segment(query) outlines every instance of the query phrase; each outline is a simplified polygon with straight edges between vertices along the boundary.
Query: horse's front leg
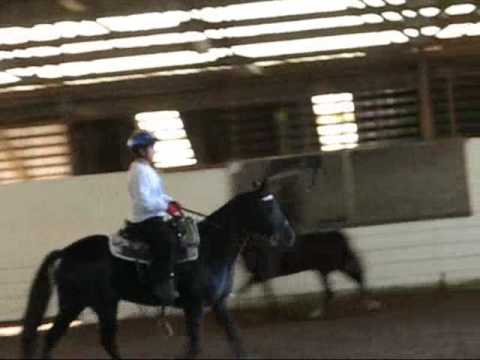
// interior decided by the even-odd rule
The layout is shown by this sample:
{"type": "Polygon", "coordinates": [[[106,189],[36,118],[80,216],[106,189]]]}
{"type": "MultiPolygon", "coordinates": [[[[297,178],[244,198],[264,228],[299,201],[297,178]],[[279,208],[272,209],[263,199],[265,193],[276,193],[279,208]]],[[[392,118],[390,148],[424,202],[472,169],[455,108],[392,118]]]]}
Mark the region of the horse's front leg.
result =
{"type": "Polygon", "coordinates": [[[201,322],[203,318],[203,303],[199,301],[200,302],[195,302],[185,307],[184,310],[186,325],[186,330],[188,338],[184,355],[183,355],[178,358],[182,359],[192,359],[198,357],[201,351],[201,337],[200,330],[201,322]]]}
{"type": "Polygon", "coordinates": [[[216,317],[218,323],[223,326],[226,332],[227,338],[231,346],[235,356],[238,358],[246,358],[247,356],[245,351],[241,340],[239,334],[239,330],[234,322],[232,317],[229,312],[226,305],[226,298],[223,298],[216,303],[213,307],[213,310],[216,317]]]}

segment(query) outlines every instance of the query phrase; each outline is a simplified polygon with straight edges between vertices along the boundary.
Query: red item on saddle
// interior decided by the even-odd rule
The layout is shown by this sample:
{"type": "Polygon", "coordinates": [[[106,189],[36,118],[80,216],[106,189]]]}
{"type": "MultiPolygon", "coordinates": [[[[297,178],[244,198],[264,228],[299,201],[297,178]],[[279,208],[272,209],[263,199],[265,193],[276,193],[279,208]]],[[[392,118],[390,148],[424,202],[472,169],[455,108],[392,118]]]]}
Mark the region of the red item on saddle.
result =
{"type": "Polygon", "coordinates": [[[167,211],[168,214],[173,217],[179,217],[183,216],[182,209],[181,205],[177,202],[175,201],[171,201],[168,206],[167,211]]]}

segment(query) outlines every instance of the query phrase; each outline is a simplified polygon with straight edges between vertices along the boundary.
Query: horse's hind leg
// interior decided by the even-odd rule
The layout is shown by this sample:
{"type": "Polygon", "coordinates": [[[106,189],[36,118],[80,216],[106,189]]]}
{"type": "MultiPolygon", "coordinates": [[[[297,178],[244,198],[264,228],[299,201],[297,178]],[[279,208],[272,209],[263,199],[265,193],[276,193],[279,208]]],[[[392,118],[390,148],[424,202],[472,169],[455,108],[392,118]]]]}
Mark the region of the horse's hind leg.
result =
{"type": "Polygon", "coordinates": [[[329,310],[330,303],[333,298],[334,295],[329,283],[328,275],[321,272],[319,272],[320,278],[322,282],[324,290],[323,300],[322,304],[318,309],[309,314],[310,318],[326,318],[328,314],[329,310]]]}
{"type": "Polygon", "coordinates": [[[363,270],[358,260],[354,259],[348,263],[347,263],[344,270],[346,274],[358,284],[361,300],[366,309],[370,311],[377,310],[383,305],[378,301],[372,298],[371,297],[365,283],[365,279],[363,270]]]}
{"type": "Polygon", "coordinates": [[[220,325],[224,327],[228,340],[232,348],[234,353],[237,358],[246,358],[246,353],[239,335],[239,331],[226,307],[225,298],[216,303],[213,308],[217,321],[220,325]]]}
{"type": "Polygon", "coordinates": [[[69,304],[61,304],[59,312],[54,321],[54,325],[48,332],[46,336],[44,347],[42,353],[42,358],[47,359],[51,358],[51,353],[60,340],[66,333],[68,329],[71,322],[78,318],[78,317],[85,307],[78,304],[73,303],[69,304]]]}
{"type": "Polygon", "coordinates": [[[100,337],[101,343],[106,352],[114,359],[120,359],[120,357],[116,341],[117,325],[117,319],[118,301],[110,301],[112,302],[102,303],[102,305],[98,305],[93,307],[98,316],[100,329],[100,337]]]}

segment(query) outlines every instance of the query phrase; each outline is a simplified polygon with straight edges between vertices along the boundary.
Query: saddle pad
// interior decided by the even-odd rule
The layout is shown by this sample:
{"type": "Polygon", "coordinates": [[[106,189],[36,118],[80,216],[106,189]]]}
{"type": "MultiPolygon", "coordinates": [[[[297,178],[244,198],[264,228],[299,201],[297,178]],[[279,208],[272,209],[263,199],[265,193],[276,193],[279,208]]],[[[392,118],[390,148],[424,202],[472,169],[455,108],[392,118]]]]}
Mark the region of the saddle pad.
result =
{"type": "Polygon", "coordinates": [[[136,242],[130,241],[121,236],[117,233],[110,235],[109,240],[109,245],[110,251],[112,255],[123,260],[137,262],[145,264],[151,264],[152,257],[148,245],[140,242],[136,242]]]}
{"type": "MultiPolygon", "coordinates": [[[[110,235],[109,240],[109,247],[112,255],[123,260],[146,264],[150,264],[152,260],[152,256],[148,245],[138,241],[131,241],[116,233],[110,235]]],[[[176,263],[183,263],[189,261],[195,261],[198,257],[198,245],[194,246],[182,246],[178,249],[176,263]]]]}

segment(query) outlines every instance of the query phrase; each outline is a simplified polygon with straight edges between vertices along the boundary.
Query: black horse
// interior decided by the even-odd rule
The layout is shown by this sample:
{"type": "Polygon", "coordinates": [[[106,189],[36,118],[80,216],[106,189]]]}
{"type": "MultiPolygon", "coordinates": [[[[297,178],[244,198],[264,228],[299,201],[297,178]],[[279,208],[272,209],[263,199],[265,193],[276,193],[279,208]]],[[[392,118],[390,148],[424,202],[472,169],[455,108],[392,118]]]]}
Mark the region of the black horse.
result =
{"type": "Polygon", "coordinates": [[[345,233],[338,231],[327,231],[323,232],[301,235],[297,236],[296,245],[288,249],[277,248],[271,251],[259,244],[249,244],[241,251],[245,266],[251,275],[244,285],[239,289],[238,293],[243,293],[255,284],[262,283],[265,293],[274,301],[274,294],[268,280],[279,277],[312,270],[317,272],[320,276],[325,292],[322,306],[311,315],[312,317],[327,316],[328,308],[333,295],[328,276],[333,271],[343,272],[357,283],[363,300],[368,309],[372,310],[381,306],[378,302],[368,298],[363,267],[362,263],[349,244],[349,240],[345,233]]]}
{"type": "MultiPolygon", "coordinates": [[[[33,282],[24,318],[21,342],[23,355],[28,358],[34,356],[38,325],[42,322],[51,294],[53,282],[57,286],[59,309],[53,326],[47,334],[42,353],[42,358],[49,358],[54,347],[66,332],[70,324],[88,306],[95,311],[99,318],[101,344],[111,357],[120,358],[116,343],[117,309],[120,299],[145,305],[158,306],[149,286],[140,280],[135,263],[121,260],[112,256],[108,244],[109,238],[104,235],[93,235],[77,241],[61,250],[56,250],[47,255],[40,267],[33,282]]],[[[184,357],[196,357],[200,352],[200,338],[199,329],[205,305],[211,306],[219,323],[225,327],[227,337],[237,358],[246,355],[235,325],[226,307],[226,301],[232,289],[234,263],[242,247],[248,242],[263,243],[262,247],[289,246],[294,244],[295,235],[275,198],[268,191],[265,181],[258,189],[238,195],[198,224],[201,240],[198,260],[177,264],[176,273],[177,286],[180,296],[175,305],[183,309],[185,315],[187,332],[189,339],[184,357]]]]}

